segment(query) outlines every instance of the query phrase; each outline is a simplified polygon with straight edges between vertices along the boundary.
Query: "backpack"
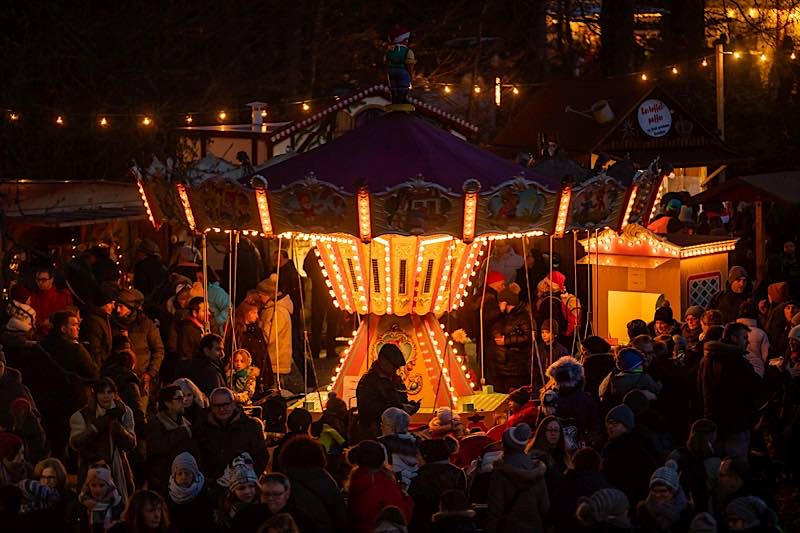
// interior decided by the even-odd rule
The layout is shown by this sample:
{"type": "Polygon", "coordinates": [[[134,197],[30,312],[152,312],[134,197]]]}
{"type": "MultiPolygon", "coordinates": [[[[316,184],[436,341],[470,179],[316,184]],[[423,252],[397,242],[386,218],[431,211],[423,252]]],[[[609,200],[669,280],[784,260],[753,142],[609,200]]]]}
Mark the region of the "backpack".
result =
{"type": "Polygon", "coordinates": [[[567,319],[567,324],[566,331],[562,334],[568,337],[573,335],[574,332],[581,322],[582,307],[579,299],[575,296],[565,291],[561,295],[562,308],[564,315],[567,319]]]}

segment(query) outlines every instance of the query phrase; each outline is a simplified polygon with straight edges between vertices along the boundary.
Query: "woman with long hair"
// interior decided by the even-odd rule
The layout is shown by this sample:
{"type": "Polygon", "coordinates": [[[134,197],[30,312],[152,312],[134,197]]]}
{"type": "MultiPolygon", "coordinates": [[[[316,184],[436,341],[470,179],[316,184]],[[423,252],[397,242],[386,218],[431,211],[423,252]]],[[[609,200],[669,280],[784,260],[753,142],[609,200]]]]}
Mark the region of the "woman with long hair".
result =
{"type": "Polygon", "coordinates": [[[201,391],[194,382],[187,378],[178,378],[172,384],[180,387],[183,394],[184,415],[193,425],[200,421],[203,417],[204,410],[209,407],[209,401],[205,394],[201,391]]]}
{"type": "Polygon", "coordinates": [[[169,522],[167,506],[162,496],[152,490],[139,490],[132,495],[128,501],[127,506],[123,514],[123,520],[117,523],[108,529],[108,533],[166,533],[169,529],[169,522]]]}
{"type": "Polygon", "coordinates": [[[567,468],[567,459],[563,426],[556,416],[547,416],[539,423],[534,437],[528,444],[525,451],[531,459],[539,459],[546,465],[547,469],[545,479],[549,494],[555,494],[563,475],[567,468]]]}

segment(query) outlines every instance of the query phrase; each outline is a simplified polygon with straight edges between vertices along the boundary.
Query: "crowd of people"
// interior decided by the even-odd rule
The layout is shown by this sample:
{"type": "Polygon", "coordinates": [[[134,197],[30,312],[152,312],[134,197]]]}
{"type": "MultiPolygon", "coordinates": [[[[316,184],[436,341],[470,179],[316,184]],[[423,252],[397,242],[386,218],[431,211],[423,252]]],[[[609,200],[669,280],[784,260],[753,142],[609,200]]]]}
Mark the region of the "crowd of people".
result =
{"type": "MultiPolygon", "coordinates": [[[[793,280],[775,280],[762,300],[744,268],[732,267],[727,286],[705,309],[692,305],[681,318],[668,304],[628,324],[629,343],[614,347],[597,335],[577,340],[582,317],[579,300],[568,293],[558,260],[531,251],[524,260],[509,247],[499,246],[482,289],[452,319],[453,338],[473,339],[483,351],[484,379],[509,396],[507,415],[475,414],[462,420],[454,408],[440,407],[429,418],[416,415],[421,405],[409,399],[398,371],[406,363],[402,351],[392,343],[384,345],[356,388],[355,409],[331,392],[317,421],[305,408],[288,409],[279,381],[306,366],[301,281],[288,255],[275,254],[276,274],[237,288],[234,307],[212,269],[203,269],[195,249],[183,246],[168,267],[156,244],[145,239],[137,249],[132,288],[102,250],[92,249],[59,272],[50,264],[29,267],[28,275],[10,287],[0,345],[0,522],[4,531],[147,532],[151,531],[382,532],[779,531],[774,488],[800,480],[800,413],[797,393],[800,374],[800,308],[793,280]],[[544,380],[536,378],[541,360],[545,360],[544,380]]],[[[312,310],[314,352],[335,350],[335,332],[340,321],[329,301],[320,297],[312,310]]],[[[313,256],[305,272],[315,279],[313,256]]]]}

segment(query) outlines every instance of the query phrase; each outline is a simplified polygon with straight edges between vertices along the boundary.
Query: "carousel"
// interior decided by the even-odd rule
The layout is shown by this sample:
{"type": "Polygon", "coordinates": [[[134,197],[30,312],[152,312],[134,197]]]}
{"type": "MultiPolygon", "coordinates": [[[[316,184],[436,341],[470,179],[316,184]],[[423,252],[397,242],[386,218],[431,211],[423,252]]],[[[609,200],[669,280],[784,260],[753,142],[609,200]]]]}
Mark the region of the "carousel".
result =
{"type": "MultiPolygon", "coordinates": [[[[579,182],[549,178],[476,147],[421,116],[406,104],[391,106],[365,124],[321,146],[275,163],[254,168],[217,166],[202,161],[189,172],[157,161],[146,170],[134,169],[142,201],[152,224],[176,223],[205,240],[209,233],[228,233],[232,251],[241,235],[273,239],[278,248],[295,255],[298,249],[313,247],[335,306],[355,316],[358,324],[328,383],[306,398],[306,407],[319,411],[329,390],[353,405],[356,385],[385,343],[398,344],[407,362],[400,371],[412,400],[420,400],[422,413],[428,413],[446,405],[459,412],[492,411],[503,405],[506,395],[493,393],[492,387],[480,379],[483,362],[480,354],[473,367],[451,337],[446,318],[463,306],[467,298],[485,295],[482,279],[491,268],[492,247],[501,240],[514,239],[527,251],[530,239],[550,241],[572,234],[574,245],[581,231],[586,237],[609,228],[617,232],[632,221],[646,224],[653,211],[664,174],[655,164],[626,184],[601,173],[579,182]]],[[[543,373],[542,358],[537,354],[534,372],[543,373]]]]}

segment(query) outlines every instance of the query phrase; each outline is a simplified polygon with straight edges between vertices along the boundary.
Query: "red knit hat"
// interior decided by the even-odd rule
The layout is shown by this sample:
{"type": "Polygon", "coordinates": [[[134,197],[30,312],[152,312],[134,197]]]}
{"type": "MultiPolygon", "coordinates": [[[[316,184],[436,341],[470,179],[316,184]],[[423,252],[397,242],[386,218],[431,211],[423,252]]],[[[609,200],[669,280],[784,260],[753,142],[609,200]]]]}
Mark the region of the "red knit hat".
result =
{"type": "Polygon", "coordinates": [[[0,460],[13,458],[18,452],[20,448],[23,444],[23,440],[15,434],[10,432],[0,432],[0,460]]]}
{"type": "Polygon", "coordinates": [[[554,271],[548,276],[551,281],[560,287],[562,292],[564,291],[566,278],[564,274],[558,271],[554,271]]]}
{"type": "Polygon", "coordinates": [[[499,282],[505,282],[505,277],[500,272],[496,271],[490,271],[486,278],[486,284],[489,285],[499,282]]]}

